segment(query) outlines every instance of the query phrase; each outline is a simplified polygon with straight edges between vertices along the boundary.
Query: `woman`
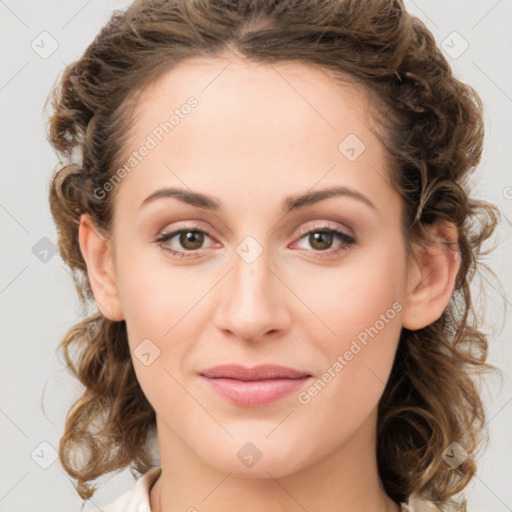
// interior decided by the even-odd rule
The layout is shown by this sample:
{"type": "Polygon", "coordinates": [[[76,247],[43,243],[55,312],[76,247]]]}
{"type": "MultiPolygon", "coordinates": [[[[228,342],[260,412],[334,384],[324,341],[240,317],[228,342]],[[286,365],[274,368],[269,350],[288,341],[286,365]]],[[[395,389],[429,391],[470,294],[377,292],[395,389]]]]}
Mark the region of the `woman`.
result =
{"type": "Polygon", "coordinates": [[[333,511],[466,510],[466,500],[454,498],[476,473],[474,457],[482,439],[486,415],[470,373],[489,369],[486,336],[467,318],[472,305],[469,283],[480,262],[481,244],[492,234],[500,214],[493,205],[471,198],[464,181],[480,160],[483,137],[482,105],[475,91],[455,78],[426,26],[405,11],[401,0],[236,1],[138,0],[125,12],[117,11],[79,60],[68,67],[53,95],[49,140],[63,158],[51,181],[50,205],[60,235],[60,253],[71,269],[82,301],[94,300],[100,312],[71,328],[61,343],[68,366],[85,388],[69,414],[59,449],[60,459],[82,498],[90,498],[96,490],[87,483],[107,473],[131,466],[141,475],[134,488],[104,510],[109,512],[197,510],[333,511]],[[157,435],[160,461],[151,460],[151,435],[157,435]]]}

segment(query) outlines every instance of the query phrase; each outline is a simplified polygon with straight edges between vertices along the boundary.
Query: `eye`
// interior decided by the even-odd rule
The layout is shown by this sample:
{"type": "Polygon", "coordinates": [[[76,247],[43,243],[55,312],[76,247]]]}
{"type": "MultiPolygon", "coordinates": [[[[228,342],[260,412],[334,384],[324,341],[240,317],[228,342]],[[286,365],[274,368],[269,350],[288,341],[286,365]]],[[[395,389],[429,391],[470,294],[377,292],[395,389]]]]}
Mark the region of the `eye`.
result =
{"type": "Polygon", "coordinates": [[[185,258],[198,256],[196,251],[200,250],[206,238],[210,238],[206,232],[196,227],[192,227],[173,231],[161,235],[154,241],[157,243],[165,250],[177,257],[185,258]],[[177,242],[184,250],[176,249],[169,246],[172,244],[167,244],[175,238],[176,238],[177,242]]]}
{"type": "Polygon", "coordinates": [[[353,236],[349,235],[338,229],[333,228],[328,225],[324,225],[322,226],[316,226],[312,229],[304,229],[300,231],[302,235],[298,242],[303,240],[310,245],[315,253],[314,257],[320,257],[320,258],[336,256],[342,252],[349,250],[356,242],[356,240],[353,236]],[[335,242],[337,238],[340,242],[332,248],[331,248],[335,242]]]}
{"type": "MultiPolygon", "coordinates": [[[[302,240],[308,243],[312,249],[308,249],[303,247],[298,247],[302,250],[315,253],[313,257],[318,258],[327,258],[334,257],[345,251],[348,251],[356,243],[356,239],[340,230],[329,225],[321,224],[313,227],[309,226],[302,229],[299,234],[302,235],[293,245],[299,245],[302,240]],[[338,244],[332,247],[336,240],[340,240],[338,244]]],[[[164,250],[170,253],[173,257],[184,258],[197,258],[204,254],[203,246],[207,238],[212,239],[205,231],[196,226],[184,228],[178,229],[159,235],[155,242],[164,250]],[[174,246],[171,242],[175,239],[174,246]]]]}

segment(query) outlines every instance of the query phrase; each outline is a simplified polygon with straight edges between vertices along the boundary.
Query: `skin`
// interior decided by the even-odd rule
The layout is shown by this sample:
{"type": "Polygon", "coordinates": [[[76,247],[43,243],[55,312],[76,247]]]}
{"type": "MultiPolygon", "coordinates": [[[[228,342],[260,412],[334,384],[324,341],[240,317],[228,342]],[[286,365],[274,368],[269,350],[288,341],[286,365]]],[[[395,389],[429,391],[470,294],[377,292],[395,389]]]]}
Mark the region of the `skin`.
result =
{"type": "MultiPolygon", "coordinates": [[[[385,149],[372,132],[371,103],[363,91],[352,85],[339,86],[322,70],[303,64],[283,62],[272,66],[222,58],[190,60],[162,76],[140,95],[127,148],[135,151],[158,124],[193,95],[199,104],[117,185],[113,229],[109,237],[100,236],[87,213],[81,217],[79,239],[93,293],[101,312],[112,320],[126,320],[135,373],[144,392],[156,412],[162,474],[150,492],[151,511],[195,510],[215,512],[244,511],[326,511],[379,512],[399,509],[386,494],[377,472],[376,449],[377,406],[391,371],[402,326],[414,331],[431,323],[441,315],[451,296],[459,263],[457,253],[436,242],[425,251],[415,245],[416,261],[408,268],[401,228],[402,203],[399,195],[389,184],[385,149]],[[212,391],[197,372],[221,364],[280,364],[308,372],[318,379],[351,345],[356,336],[374,323],[397,302],[401,309],[308,404],[299,403],[296,392],[270,405],[253,408],[234,405],[212,391]],[[353,197],[337,195],[284,214],[280,207],[286,197],[337,185],[356,190],[373,203],[374,208],[353,197]],[[222,207],[213,212],[167,196],[139,208],[146,196],[163,187],[180,187],[214,197],[222,207]],[[160,246],[155,240],[159,235],[177,229],[198,227],[206,232],[201,246],[176,237],[160,246]],[[357,238],[349,248],[336,236],[322,245],[300,230],[320,232],[327,226],[357,238]],[[367,146],[357,159],[350,161],[337,149],[340,143],[352,132],[367,146]],[[249,264],[236,251],[247,236],[254,237],[264,252],[249,264]],[[148,337],[161,353],[148,367],[132,353],[148,337]],[[262,453],[261,459],[250,468],[241,463],[236,453],[249,441],[262,453]],[[189,258],[173,257],[165,247],[196,254],[189,258]],[[339,254],[324,255],[341,247],[339,254]]],[[[456,228],[447,223],[432,227],[432,235],[456,245],[456,228]]]]}

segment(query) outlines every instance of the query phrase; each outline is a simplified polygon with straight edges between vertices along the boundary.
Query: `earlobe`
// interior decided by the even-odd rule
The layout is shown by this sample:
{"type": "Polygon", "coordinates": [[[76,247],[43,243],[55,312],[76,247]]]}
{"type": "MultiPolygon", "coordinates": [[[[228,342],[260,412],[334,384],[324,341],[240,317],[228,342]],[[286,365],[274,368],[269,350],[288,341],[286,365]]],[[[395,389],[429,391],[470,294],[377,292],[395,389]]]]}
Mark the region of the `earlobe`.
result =
{"type": "Polygon", "coordinates": [[[423,328],[431,324],[441,317],[452,296],[460,263],[460,255],[458,243],[458,235],[456,226],[452,223],[441,221],[427,228],[433,240],[425,241],[424,245],[415,247],[415,257],[414,267],[409,277],[407,295],[404,301],[404,307],[402,317],[402,326],[410,330],[415,330],[423,328]]]}
{"type": "Polygon", "coordinates": [[[80,219],[79,232],[79,242],[81,253],[87,265],[87,272],[91,288],[100,313],[107,318],[113,321],[120,321],[124,319],[119,298],[114,270],[114,264],[111,250],[110,241],[99,233],[92,219],[89,214],[83,214],[80,219]]]}

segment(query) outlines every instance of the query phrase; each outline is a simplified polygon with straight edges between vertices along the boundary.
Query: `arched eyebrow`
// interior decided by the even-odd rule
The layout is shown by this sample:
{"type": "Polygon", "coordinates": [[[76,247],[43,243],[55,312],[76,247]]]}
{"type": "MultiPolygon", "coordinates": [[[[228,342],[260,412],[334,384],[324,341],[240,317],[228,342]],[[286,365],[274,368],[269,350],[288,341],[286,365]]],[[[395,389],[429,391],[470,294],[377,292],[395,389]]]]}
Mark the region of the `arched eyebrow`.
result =
{"type": "Polygon", "coordinates": [[[282,211],[287,212],[292,211],[328,198],[338,196],[344,196],[353,198],[362,202],[376,211],[377,209],[373,202],[361,193],[353,189],[343,186],[337,186],[316,191],[308,192],[286,198],[282,204],[282,211]]]}
{"type": "MultiPolygon", "coordinates": [[[[308,191],[304,193],[285,198],[281,204],[281,210],[285,213],[299,209],[305,206],[313,204],[325,199],[337,196],[343,196],[352,198],[362,202],[376,211],[376,206],[363,194],[353,189],[343,186],[337,186],[315,191],[308,191]]],[[[172,197],[190,205],[209,210],[216,211],[221,210],[221,201],[217,198],[201,193],[179,188],[163,188],[157,190],[144,199],[140,207],[141,208],[159,199],[172,197]]]]}

